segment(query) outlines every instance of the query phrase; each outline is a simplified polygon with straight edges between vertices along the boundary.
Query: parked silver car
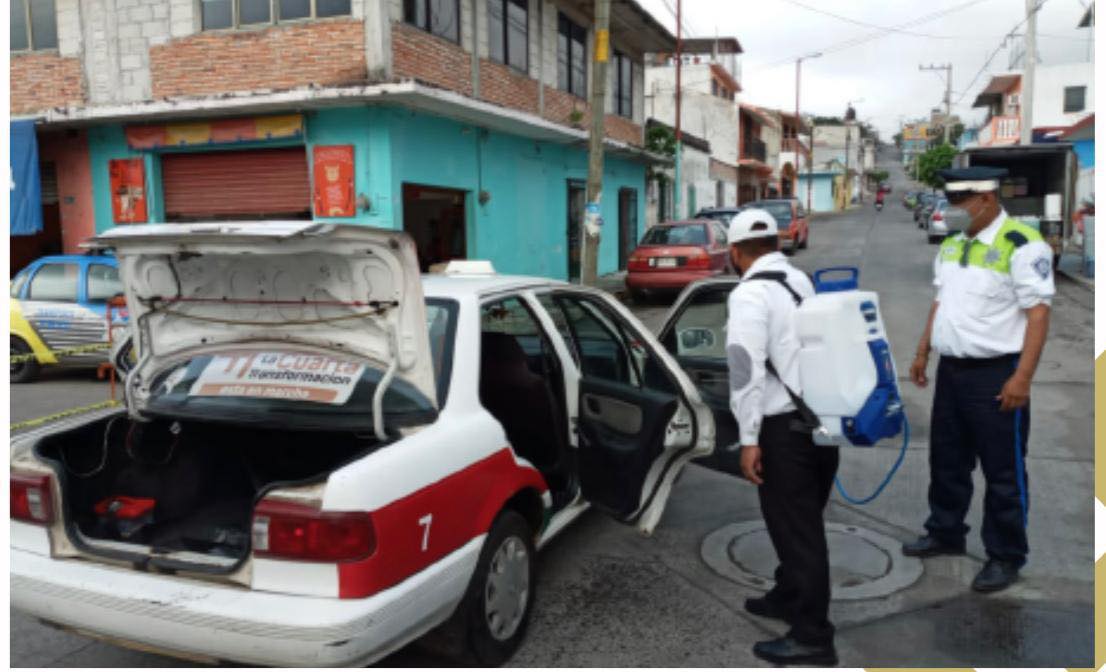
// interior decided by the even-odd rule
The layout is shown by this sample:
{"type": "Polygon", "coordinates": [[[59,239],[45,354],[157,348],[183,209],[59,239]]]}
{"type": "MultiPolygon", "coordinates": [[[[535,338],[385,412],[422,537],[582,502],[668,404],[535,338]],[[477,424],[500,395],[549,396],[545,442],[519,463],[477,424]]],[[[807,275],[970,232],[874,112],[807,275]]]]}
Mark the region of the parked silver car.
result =
{"type": "Polygon", "coordinates": [[[926,221],[925,228],[929,244],[937,244],[943,241],[949,232],[946,219],[946,212],[950,202],[943,198],[936,201],[926,221]]]}

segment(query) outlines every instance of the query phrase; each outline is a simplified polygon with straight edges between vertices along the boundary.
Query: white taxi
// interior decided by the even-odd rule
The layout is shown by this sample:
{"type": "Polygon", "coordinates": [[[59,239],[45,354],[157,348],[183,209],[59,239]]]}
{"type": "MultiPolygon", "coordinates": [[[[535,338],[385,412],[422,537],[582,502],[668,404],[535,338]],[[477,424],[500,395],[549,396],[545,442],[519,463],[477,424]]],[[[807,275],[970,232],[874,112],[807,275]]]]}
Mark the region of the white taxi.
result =
{"type": "Polygon", "coordinates": [[[186,658],[270,665],[360,665],[374,661],[440,625],[469,663],[498,664],[508,659],[524,636],[531,609],[536,566],[534,554],[590,505],[649,534],[657,525],[674,480],[686,461],[713,452],[715,419],[682,369],[640,322],[604,292],[542,279],[498,276],[487,266],[469,264],[420,278],[412,241],[402,233],[345,225],[293,222],[126,226],[102,233],[91,245],[115,250],[125,283],[133,341],[116,358],[126,373],[126,411],[103,411],[13,439],[11,470],[11,599],[14,607],[48,622],[111,641],[186,658]]]}

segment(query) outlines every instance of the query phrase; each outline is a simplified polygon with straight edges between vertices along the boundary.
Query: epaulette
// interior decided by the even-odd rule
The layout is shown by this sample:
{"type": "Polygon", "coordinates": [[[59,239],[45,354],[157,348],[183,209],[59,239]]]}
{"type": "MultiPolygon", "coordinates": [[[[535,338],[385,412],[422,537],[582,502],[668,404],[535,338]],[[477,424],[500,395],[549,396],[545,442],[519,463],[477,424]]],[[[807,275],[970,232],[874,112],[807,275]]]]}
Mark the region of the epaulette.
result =
{"type": "Polygon", "coordinates": [[[1011,230],[1005,234],[1005,238],[1013,244],[1015,248],[1019,248],[1027,243],[1028,241],[1027,237],[1022,233],[1018,231],[1011,230]]]}

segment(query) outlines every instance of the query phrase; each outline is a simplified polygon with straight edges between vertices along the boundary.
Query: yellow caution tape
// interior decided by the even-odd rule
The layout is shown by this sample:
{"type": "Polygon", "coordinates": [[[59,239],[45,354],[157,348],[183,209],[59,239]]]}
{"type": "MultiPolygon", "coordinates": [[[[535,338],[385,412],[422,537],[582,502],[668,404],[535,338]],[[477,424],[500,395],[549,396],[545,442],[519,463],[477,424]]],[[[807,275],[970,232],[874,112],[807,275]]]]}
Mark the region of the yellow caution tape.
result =
{"type": "Polygon", "coordinates": [[[109,399],[101,402],[71,409],[29,420],[10,424],[9,428],[10,432],[14,432],[25,429],[42,425],[69,417],[101,409],[114,407],[119,405],[123,402],[109,399]]]}
{"type": "MultiPolygon", "coordinates": [[[[68,355],[85,353],[111,349],[112,345],[108,343],[98,343],[72,347],[49,351],[53,356],[58,357],[68,355]]],[[[10,356],[9,360],[12,364],[35,360],[37,359],[37,355],[33,353],[10,356]]]]}

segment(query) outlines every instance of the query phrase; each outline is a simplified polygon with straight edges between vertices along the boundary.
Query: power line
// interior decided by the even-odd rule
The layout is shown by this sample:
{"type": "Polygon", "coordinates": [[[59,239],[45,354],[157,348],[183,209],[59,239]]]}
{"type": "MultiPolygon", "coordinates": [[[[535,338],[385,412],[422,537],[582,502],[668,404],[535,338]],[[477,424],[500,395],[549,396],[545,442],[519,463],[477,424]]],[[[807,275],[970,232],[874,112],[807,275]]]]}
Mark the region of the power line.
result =
{"type": "MultiPolygon", "coordinates": [[[[891,31],[898,31],[919,25],[987,1],[988,0],[970,0],[960,4],[922,16],[910,21],[890,27],[881,27],[879,31],[849,39],[817,50],[826,53],[831,53],[854,47],[886,36],[891,31]]],[[[797,57],[790,57],[767,65],[762,69],[768,69],[794,62],[797,57]]]]}
{"type": "MultiPolygon", "coordinates": [[[[958,106],[972,88],[978,79],[989,66],[997,54],[1005,47],[1008,40],[1014,38],[1014,33],[1026,23],[1031,16],[1039,12],[1047,0],[1039,0],[1032,12],[1029,13],[1020,21],[1003,37],[1002,41],[990,55],[968,85],[961,93],[956,102],[958,106]]],[[[1036,55],[1027,55],[1028,58],[1032,58],[1036,55]]]]}
{"type": "Polygon", "coordinates": [[[893,27],[877,25],[854,19],[805,4],[796,0],[785,0],[783,1],[809,11],[831,17],[845,22],[864,27],[873,28],[883,31],[895,32],[912,36],[934,39],[962,39],[956,36],[945,36],[914,32],[893,27]]]}

